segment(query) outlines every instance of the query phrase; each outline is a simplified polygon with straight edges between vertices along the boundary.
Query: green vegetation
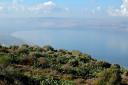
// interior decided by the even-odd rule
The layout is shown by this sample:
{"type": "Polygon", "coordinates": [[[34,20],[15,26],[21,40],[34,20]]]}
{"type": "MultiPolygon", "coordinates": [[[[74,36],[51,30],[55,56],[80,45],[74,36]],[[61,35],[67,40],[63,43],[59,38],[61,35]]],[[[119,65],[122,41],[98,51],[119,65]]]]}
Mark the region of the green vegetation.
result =
{"type": "Polygon", "coordinates": [[[92,58],[90,55],[82,53],[76,50],[70,51],[69,51],[62,49],[57,50],[50,46],[38,47],[40,46],[31,46],[24,44],[25,45],[17,46],[11,46],[7,47],[0,45],[0,85],[128,85],[128,73],[127,69],[125,69],[116,64],[111,64],[107,62],[101,61],[96,61],[98,60],[92,58]]]}

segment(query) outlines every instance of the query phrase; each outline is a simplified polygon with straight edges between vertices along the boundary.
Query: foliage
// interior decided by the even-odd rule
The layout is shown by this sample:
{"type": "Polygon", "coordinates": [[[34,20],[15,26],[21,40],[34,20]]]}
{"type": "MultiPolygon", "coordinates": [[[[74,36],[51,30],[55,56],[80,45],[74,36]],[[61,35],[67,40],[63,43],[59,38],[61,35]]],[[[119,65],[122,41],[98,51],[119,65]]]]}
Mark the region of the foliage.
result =
{"type": "Polygon", "coordinates": [[[99,61],[95,59],[93,59],[90,55],[82,53],[76,50],[70,51],[63,49],[56,50],[51,46],[47,45],[42,47],[36,46],[30,46],[26,44],[18,46],[10,46],[8,47],[0,45],[0,84],[2,83],[6,85],[86,85],[84,84],[91,85],[119,85],[124,84],[128,85],[127,81],[128,81],[127,69],[122,68],[119,64],[114,64],[114,65],[104,61],[99,61]],[[9,82],[8,83],[8,84],[5,83],[9,82]]]}
{"type": "Polygon", "coordinates": [[[118,67],[114,66],[111,66],[111,68],[106,69],[100,73],[99,74],[99,79],[95,81],[95,85],[120,85],[121,78],[120,73],[120,69],[119,71],[118,67]]]}
{"type": "Polygon", "coordinates": [[[0,64],[10,64],[11,60],[11,59],[12,58],[7,55],[4,55],[0,56],[0,64]]]}

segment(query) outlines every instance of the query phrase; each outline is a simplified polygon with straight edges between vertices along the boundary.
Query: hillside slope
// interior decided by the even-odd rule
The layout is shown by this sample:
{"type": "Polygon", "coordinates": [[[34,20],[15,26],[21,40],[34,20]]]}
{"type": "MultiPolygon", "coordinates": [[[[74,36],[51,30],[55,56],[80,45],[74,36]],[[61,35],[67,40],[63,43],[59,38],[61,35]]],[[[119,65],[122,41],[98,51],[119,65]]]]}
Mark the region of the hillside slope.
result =
{"type": "Polygon", "coordinates": [[[124,69],[117,64],[111,64],[107,62],[97,60],[92,58],[90,55],[86,54],[80,52],[75,50],[71,51],[68,51],[64,49],[59,49],[57,50],[52,47],[47,45],[42,47],[36,46],[31,46],[24,44],[25,45],[17,46],[11,46],[7,47],[3,46],[0,45],[0,85],[128,85],[128,70],[124,69]]]}

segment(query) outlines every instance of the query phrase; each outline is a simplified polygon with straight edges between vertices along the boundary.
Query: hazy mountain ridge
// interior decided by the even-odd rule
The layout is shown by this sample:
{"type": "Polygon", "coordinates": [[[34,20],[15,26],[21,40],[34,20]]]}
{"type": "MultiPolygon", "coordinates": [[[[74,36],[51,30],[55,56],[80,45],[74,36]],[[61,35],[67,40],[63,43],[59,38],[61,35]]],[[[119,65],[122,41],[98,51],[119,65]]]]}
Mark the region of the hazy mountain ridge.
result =
{"type": "Polygon", "coordinates": [[[83,28],[81,29],[85,28],[84,29],[88,28],[95,29],[101,29],[103,28],[108,29],[112,28],[111,29],[121,30],[119,29],[123,30],[127,30],[128,26],[127,21],[128,23],[128,19],[126,18],[116,18],[100,19],[88,19],[84,18],[86,19],[69,18],[70,19],[64,18],[56,18],[52,17],[54,18],[9,18],[3,19],[5,18],[0,19],[0,28],[3,28],[1,29],[0,30],[0,34],[10,34],[14,32],[20,31],[33,30],[43,29],[47,28],[54,29],[58,28],[59,29],[63,28],[66,29],[73,28],[78,29],[83,28]]]}
{"type": "Polygon", "coordinates": [[[7,45],[16,45],[23,44],[25,42],[22,40],[8,35],[0,35],[0,44],[7,45]]]}

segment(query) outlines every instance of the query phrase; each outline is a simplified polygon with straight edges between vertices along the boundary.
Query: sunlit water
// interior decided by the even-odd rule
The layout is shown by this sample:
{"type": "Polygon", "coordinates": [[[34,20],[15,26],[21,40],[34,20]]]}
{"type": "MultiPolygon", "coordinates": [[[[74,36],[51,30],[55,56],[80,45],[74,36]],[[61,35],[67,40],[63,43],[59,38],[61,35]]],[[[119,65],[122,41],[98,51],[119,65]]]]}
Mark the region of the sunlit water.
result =
{"type": "Polygon", "coordinates": [[[81,29],[77,28],[75,29],[44,29],[40,30],[26,31],[19,31],[12,34],[12,36],[16,37],[25,41],[31,43],[43,46],[43,45],[47,45],[47,44],[51,45],[55,48],[60,49],[58,48],[62,48],[70,50],[75,50],[73,49],[79,50],[83,52],[87,53],[91,55],[97,59],[108,61],[108,62],[120,64],[124,66],[128,67],[128,32],[126,31],[113,30],[97,29],[81,29]]]}

